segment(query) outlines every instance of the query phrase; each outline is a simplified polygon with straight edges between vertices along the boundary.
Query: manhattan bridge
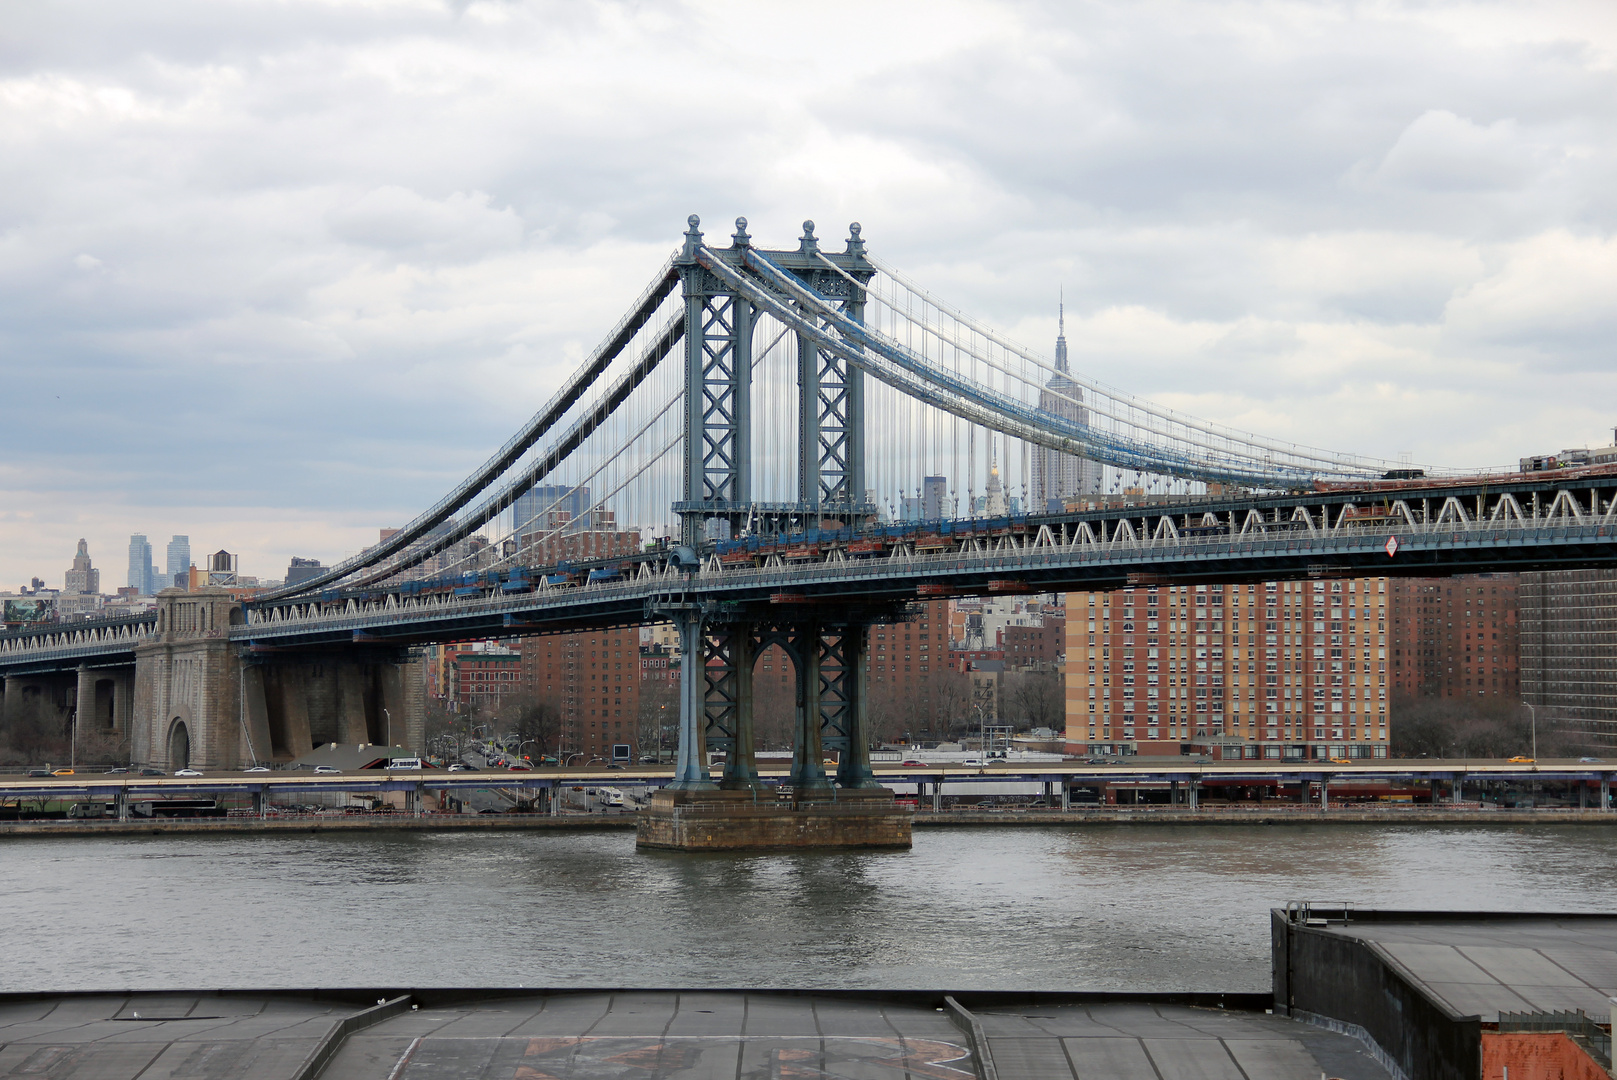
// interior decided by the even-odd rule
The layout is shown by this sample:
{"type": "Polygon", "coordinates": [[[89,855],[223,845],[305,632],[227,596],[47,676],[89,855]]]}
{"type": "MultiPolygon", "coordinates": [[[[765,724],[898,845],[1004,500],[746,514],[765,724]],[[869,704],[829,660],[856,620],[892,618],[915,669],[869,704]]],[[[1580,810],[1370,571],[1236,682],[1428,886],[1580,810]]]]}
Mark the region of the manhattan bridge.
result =
{"type": "Polygon", "coordinates": [[[341,743],[399,742],[393,724],[419,732],[422,694],[409,675],[413,648],[432,643],[674,622],[681,640],[680,739],[675,788],[753,788],[752,667],[763,649],[778,644],[796,668],[798,731],[789,785],[800,791],[873,786],[865,727],[866,626],[905,618],[907,604],[938,597],[1378,574],[1427,575],[1601,566],[1617,563],[1617,469],[1597,468],[1546,473],[1466,473],[1315,449],[1229,429],[1124,393],[1069,370],[1064,335],[1048,359],[949,306],[868,252],[857,223],[837,251],[823,249],[810,221],[793,248],[759,248],[740,218],[726,243],[708,243],[694,214],[679,246],[577,371],[486,463],[387,540],[294,585],[240,601],[223,590],[161,595],[156,612],[139,618],[37,627],[0,636],[0,667],[9,694],[56,680],[75,680],[81,717],[128,731],[136,761],[232,769],[324,731],[341,743]],[[582,544],[591,534],[635,538],[608,551],[582,544]],[[723,775],[709,775],[708,751],[725,752],[723,775]],[[822,750],[840,750],[835,776],[825,774],[822,750]]]}

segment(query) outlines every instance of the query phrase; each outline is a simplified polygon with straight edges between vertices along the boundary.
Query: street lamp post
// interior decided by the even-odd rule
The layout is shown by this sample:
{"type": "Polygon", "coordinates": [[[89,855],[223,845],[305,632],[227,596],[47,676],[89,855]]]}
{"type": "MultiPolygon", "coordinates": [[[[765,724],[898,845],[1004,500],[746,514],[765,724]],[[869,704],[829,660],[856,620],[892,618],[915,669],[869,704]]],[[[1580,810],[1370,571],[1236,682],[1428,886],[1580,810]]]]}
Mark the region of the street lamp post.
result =
{"type": "Polygon", "coordinates": [[[1530,703],[1523,699],[1522,704],[1529,709],[1531,721],[1531,751],[1532,757],[1536,760],[1537,756],[1536,743],[1536,708],[1530,703]]]}

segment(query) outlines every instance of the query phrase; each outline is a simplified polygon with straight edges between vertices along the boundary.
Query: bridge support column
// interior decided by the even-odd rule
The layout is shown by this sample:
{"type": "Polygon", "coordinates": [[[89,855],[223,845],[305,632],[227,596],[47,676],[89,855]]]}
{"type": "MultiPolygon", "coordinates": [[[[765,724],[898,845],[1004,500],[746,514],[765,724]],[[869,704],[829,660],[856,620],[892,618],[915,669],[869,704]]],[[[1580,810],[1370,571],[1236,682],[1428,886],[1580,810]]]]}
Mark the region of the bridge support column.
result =
{"type": "Polygon", "coordinates": [[[256,664],[244,664],[243,669],[243,722],[246,756],[251,765],[273,761],[273,753],[269,723],[264,669],[256,664]]]}
{"type": "Polygon", "coordinates": [[[1463,800],[1463,785],[1464,781],[1463,776],[1457,774],[1453,779],[1451,785],[1451,802],[1455,805],[1459,805],[1463,800]]]}
{"type": "Polygon", "coordinates": [[[873,789],[883,787],[875,778],[870,763],[870,738],[868,688],[868,643],[865,625],[851,623],[841,628],[841,646],[844,669],[845,726],[841,737],[847,742],[840,755],[837,782],[843,789],[873,789]]]}
{"type": "Polygon", "coordinates": [[[262,819],[266,817],[267,811],[267,800],[265,792],[261,789],[252,792],[252,811],[255,817],[262,819]]]}
{"type": "Polygon", "coordinates": [[[719,787],[726,790],[753,790],[763,786],[757,772],[754,736],[754,671],[757,654],[756,627],[749,623],[734,623],[718,631],[717,635],[703,635],[704,721],[705,749],[710,752],[722,750],[726,755],[725,768],[719,787]]]}
{"type": "Polygon", "coordinates": [[[824,771],[822,733],[821,695],[823,687],[821,630],[817,624],[810,623],[795,634],[795,657],[797,676],[796,723],[793,763],[786,784],[793,789],[798,797],[832,791],[832,786],[824,771]]]}
{"type": "Polygon", "coordinates": [[[134,694],[135,673],[133,669],[118,671],[114,676],[112,702],[112,727],[119,732],[129,732],[134,694]]]}
{"type": "Polygon", "coordinates": [[[375,741],[370,736],[365,708],[363,671],[358,664],[343,663],[338,666],[338,720],[337,743],[356,745],[375,741]]]}
{"type": "Polygon", "coordinates": [[[1196,811],[1199,805],[1198,782],[1192,778],[1187,784],[1188,806],[1191,811],[1196,811]]]}
{"type": "Polygon", "coordinates": [[[1608,780],[1602,779],[1600,783],[1600,809],[1604,810],[1608,810],[1612,808],[1610,796],[1610,784],[1608,780]]]}
{"type": "Polygon", "coordinates": [[[1071,791],[1070,784],[1065,779],[1061,783],[1060,808],[1063,812],[1071,810],[1071,791]]]}
{"type": "Polygon", "coordinates": [[[1320,783],[1320,809],[1326,812],[1329,808],[1329,780],[1323,777],[1320,783]]]}
{"type": "Polygon", "coordinates": [[[74,716],[75,736],[93,734],[97,727],[94,720],[94,708],[96,697],[96,676],[86,664],[80,664],[76,673],[75,710],[74,716]]]}
{"type": "Polygon", "coordinates": [[[680,692],[680,727],[674,779],[667,789],[675,791],[715,790],[706,762],[705,727],[705,673],[701,670],[704,659],[702,616],[697,610],[681,610],[674,613],[674,622],[680,637],[681,657],[680,692]]]}

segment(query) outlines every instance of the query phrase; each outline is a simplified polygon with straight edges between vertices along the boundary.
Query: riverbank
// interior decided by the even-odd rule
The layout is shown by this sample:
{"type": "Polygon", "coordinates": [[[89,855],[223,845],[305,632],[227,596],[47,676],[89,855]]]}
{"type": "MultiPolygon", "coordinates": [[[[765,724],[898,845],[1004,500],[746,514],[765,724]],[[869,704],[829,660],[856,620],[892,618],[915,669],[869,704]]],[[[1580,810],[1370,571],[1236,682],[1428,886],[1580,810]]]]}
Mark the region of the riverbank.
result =
{"type": "MultiPolygon", "coordinates": [[[[916,812],[912,826],[919,829],[969,827],[1056,828],[1177,825],[1198,826],[1375,825],[1511,826],[1617,826],[1617,812],[1594,810],[1479,810],[1405,807],[1381,809],[1312,808],[1247,810],[1231,809],[1091,809],[1079,811],[1033,810],[957,810],[916,812]]],[[[635,814],[503,815],[335,814],[194,819],[0,821],[0,837],[60,837],[264,833],[268,834],[385,831],[521,831],[554,832],[632,830],[636,824],[635,814]]]]}

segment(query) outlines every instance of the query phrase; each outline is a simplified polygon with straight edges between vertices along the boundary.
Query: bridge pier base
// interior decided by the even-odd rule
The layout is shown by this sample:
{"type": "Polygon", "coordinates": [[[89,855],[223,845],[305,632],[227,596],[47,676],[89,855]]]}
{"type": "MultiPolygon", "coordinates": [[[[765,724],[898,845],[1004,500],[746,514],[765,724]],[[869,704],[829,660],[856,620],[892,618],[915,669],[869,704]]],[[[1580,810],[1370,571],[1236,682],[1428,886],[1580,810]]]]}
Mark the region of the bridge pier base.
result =
{"type": "Polygon", "coordinates": [[[892,791],[876,782],[870,767],[865,698],[865,627],[859,619],[803,620],[782,626],[778,621],[739,615],[713,619],[693,606],[669,610],[681,638],[680,739],[674,782],[654,794],[638,816],[638,845],[671,850],[734,850],[807,847],[909,847],[911,814],[896,805],[892,791]],[[780,645],[798,671],[793,765],[788,778],[777,787],[764,782],[757,771],[753,722],[753,679],[757,658],[768,645],[780,645]],[[706,763],[709,750],[725,753],[724,772],[716,784],[706,763]],[[823,755],[829,750],[839,753],[835,783],[827,774],[823,755]]]}

